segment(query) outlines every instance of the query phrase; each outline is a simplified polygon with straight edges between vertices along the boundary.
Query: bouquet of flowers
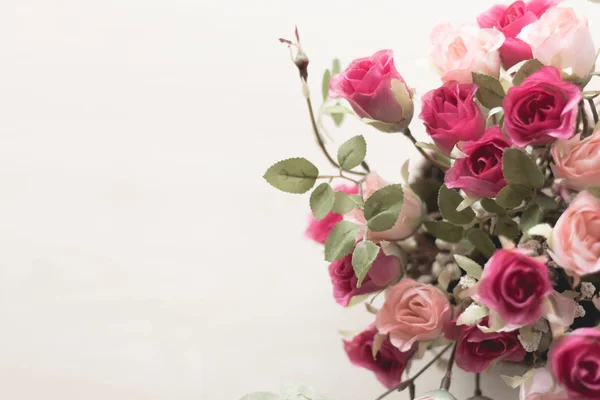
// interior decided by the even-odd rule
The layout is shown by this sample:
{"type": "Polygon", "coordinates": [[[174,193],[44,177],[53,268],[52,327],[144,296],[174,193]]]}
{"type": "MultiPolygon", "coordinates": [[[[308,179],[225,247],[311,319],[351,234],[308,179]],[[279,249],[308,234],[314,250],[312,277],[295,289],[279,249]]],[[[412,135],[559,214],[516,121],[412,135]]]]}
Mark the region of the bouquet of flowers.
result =
{"type": "MultiPolygon", "coordinates": [[[[475,374],[476,387],[473,399],[485,399],[479,387],[479,373],[492,369],[497,362],[517,362],[529,368],[523,376],[504,377],[507,384],[519,388],[521,400],[600,400],[600,302],[595,289],[600,279],[600,127],[596,101],[600,91],[585,89],[595,75],[596,52],[586,18],[559,4],[560,0],[520,0],[508,5],[497,5],[479,15],[476,22],[469,26],[437,25],[431,33],[431,62],[442,78],[440,86],[421,95],[421,113],[413,119],[415,94],[395,67],[392,52],[386,49],[353,61],[342,71],[338,60],[323,74],[323,107],[315,114],[308,85],[309,61],[296,30],[295,40],[279,39],[288,46],[299,73],[314,135],[330,164],[326,173],[302,157],[278,161],[263,176],[269,184],[287,193],[310,193],[311,221],[305,234],[323,245],[336,303],[344,307],[364,303],[374,322],[363,331],[343,340],[344,348],[352,364],[371,370],[388,391],[380,396],[407,389],[415,399],[417,377],[444,354],[449,355],[440,389],[419,399],[454,399],[449,391],[453,366],[475,374]],[[412,177],[407,162],[401,167],[403,183],[390,183],[371,170],[366,161],[367,147],[364,136],[356,136],[340,145],[335,156],[330,154],[323,135],[322,116],[331,116],[337,126],[350,114],[383,133],[405,135],[426,160],[412,177]],[[431,363],[409,377],[401,376],[412,359],[421,358],[428,350],[436,353],[431,363]],[[419,143],[409,130],[414,123],[422,125],[431,141],[419,143]]],[[[281,398],[265,393],[263,398],[281,398]]]]}

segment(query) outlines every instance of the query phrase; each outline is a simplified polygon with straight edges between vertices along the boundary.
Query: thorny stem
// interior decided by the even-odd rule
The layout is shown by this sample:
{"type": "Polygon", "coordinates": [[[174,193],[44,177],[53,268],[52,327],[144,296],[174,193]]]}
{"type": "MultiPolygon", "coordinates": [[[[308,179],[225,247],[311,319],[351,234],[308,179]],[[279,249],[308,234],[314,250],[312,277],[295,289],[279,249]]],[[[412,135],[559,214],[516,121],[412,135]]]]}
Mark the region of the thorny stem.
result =
{"type": "Polygon", "coordinates": [[[454,343],[450,343],[428,363],[412,377],[396,386],[390,389],[375,399],[376,400],[380,400],[384,398],[395,391],[401,391],[405,389],[415,382],[418,377],[428,369],[448,350],[454,345],[454,343]]]}
{"type": "Polygon", "coordinates": [[[417,141],[416,140],[412,134],[409,128],[406,128],[404,132],[403,132],[406,137],[410,139],[413,144],[414,144],[416,149],[420,152],[422,156],[435,166],[439,168],[444,171],[448,169],[449,168],[445,165],[439,162],[421,148],[416,145],[417,141]]]}
{"type": "Polygon", "coordinates": [[[455,356],[458,342],[454,346],[448,362],[448,367],[447,365],[446,371],[441,383],[440,388],[441,389],[448,391],[450,387],[451,383],[452,369],[453,369],[454,361],[455,356]]]}

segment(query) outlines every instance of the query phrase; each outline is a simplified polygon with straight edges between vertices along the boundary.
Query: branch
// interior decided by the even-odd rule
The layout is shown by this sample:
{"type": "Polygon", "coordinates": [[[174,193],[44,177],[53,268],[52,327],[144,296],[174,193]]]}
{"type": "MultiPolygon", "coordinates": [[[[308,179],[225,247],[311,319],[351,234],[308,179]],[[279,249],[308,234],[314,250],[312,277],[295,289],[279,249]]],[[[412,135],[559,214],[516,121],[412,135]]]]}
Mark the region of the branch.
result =
{"type": "Polygon", "coordinates": [[[431,155],[426,152],[420,147],[416,146],[417,141],[416,140],[412,134],[409,128],[405,128],[407,129],[403,132],[406,137],[410,139],[413,144],[414,144],[416,149],[420,152],[422,156],[432,164],[437,167],[441,169],[442,171],[446,171],[448,168],[447,166],[441,163],[434,159],[431,155]]]}
{"type": "Polygon", "coordinates": [[[457,347],[457,343],[456,343],[453,348],[448,364],[446,371],[441,383],[440,389],[443,389],[447,391],[449,390],[451,383],[451,378],[454,361],[455,356],[457,347]]]}

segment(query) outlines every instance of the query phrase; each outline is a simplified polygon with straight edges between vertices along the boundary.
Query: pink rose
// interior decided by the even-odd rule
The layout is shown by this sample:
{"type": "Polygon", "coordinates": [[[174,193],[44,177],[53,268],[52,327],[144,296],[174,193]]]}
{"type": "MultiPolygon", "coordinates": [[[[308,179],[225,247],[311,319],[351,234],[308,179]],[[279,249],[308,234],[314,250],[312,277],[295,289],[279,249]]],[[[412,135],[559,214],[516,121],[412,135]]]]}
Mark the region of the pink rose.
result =
{"type": "Polygon", "coordinates": [[[334,297],[337,303],[343,306],[348,306],[352,297],[376,292],[384,289],[391,284],[398,280],[402,272],[402,265],[401,260],[394,256],[388,256],[380,249],[378,256],[373,263],[360,288],[357,288],[357,278],[352,266],[352,253],[341,259],[330,264],[329,269],[329,273],[333,287],[334,297]]]}
{"type": "Polygon", "coordinates": [[[539,20],[524,28],[517,37],[531,46],[533,56],[544,64],[553,66],[581,78],[587,77],[594,67],[596,58],[596,51],[586,17],[578,18],[572,8],[553,7],[548,10],[539,20]]]}
{"type": "MultiPolygon", "coordinates": [[[[331,231],[337,223],[343,220],[343,216],[334,212],[330,212],[322,220],[316,220],[312,214],[309,215],[309,223],[305,233],[306,237],[313,240],[318,243],[324,244],[331,231]]],[[[348,194],[358,194],[358,187],[355,185],[340,185],[334,188],[335,191],[342,191],[348,194]]]]}
{"type": "Polygon", "coordinates": [[[503,4],[495,5],[485,12],[479,15],[477,19],[478,23],[481,28],[496,28],[505,35],[505,41],[500,50],[500,54],[504,68],[508,69],[519,62],[533,58],[530,46],[516,37],[524,27],[536,21],[551,7],[561,2],[561,0],[532,0],[527,2],[521,1],[516,1],[509,6],[503,4]]]}
{"type": "Polygon", "coordinates": [[[456,81],[448,81],[438,88],[428,92],[422,98],[422,109],[420,117],[424,122],[427,132],[442,152],[449,155],[453,148],[458,142],[478,139],[485,130],[485,119],[479,107],[475,102],[474,97],[478,87],[473,84],[460,84],[456,81]]]}
{"type": "Polygon", "coordinates": [[[394,66],[393,54],[392,50],[382,50],[370,57],[353,60],[345,71],[333,77],[330,82],[329,89],[329,97],[346,99],[359,117],[375,120],[394,125],[396,131],[404,130],[411,121],[413,114],[413,105],[412,94],[405,82],[394,66]]]}
{"type": "Polygon", "coordinates": [[[553,67],[544,67],[527,78],[521,85],[510,88],[503,102],[505,119],[505,131],[515,144],[521,147],[528,145],[546,145],[555,139],[569,139],[575,134],[575,124],[578,112],[578,105],[582,97],[581,91],[577,85],[562,80],[559,71],[553,67]]]}
{"type": "Polygon", "coordinates": [[[600,186],[600,133],[596,133],[591,136],[581,140],[579,134],[569,140],[560,140],[555,142],[552,149],[552,155],[555,164],[552,167],[555,177],[564,179],[568,187],[578,190],[583,190],[589,186],[600,186]]]}
{"type": "MultiPolygon", "coordinates": [[[[480,330],[477,325],[469,326],[463,325],[458,340],[455,357],[456,365],[465,371],[470,372],[483,372],[494,360],[515,361],[521,361],[524,359],[526,352],[517,337],[519,331],[505,332],[497,332],[485,333],[480,330]]],[[[487,316],[481,323],[481,325],[487,326],[488,322],[487,316]]]]}
{"type": "Polygon", "coordinates": [[[455,80],[461,83],[472,83],[472,72],[479,72],[498,78],[500,69],[500,56],[498,50],[504,42],[504,34],[494,29],[481,29],[469,26],[455,27],[450,24],[440,24],[433,29],[430,38],[434,48],[431,54],[432,61],[439,71],[444,82],[455,80]]]}
{"type": "Polygon", "coordinates": [[[391,388],[397,385],[402,381],[401,376],[409,361],[416,352],[416,346],[403,353],[392,345],[388,337],[386,338],[374,359],[372,352],[374,338],[377,333],[376,327],[372,324],[368,329],[362,332],[349,341],[344,341],[344,348],[349,358],[353,365],[367,369],[374,372],[379,381],[387,388],[391,388]]]}
{"type": "Polygon", "coordinates": [[[507,184],[504,178],[502,170],[502,158],[504,150],[511,147],[510,141],[505,138],[500,127],[496,126],[492,126],[488,130],[481,138],[476,141],[467,142],[462,148],[462,152],[468,157],[457,159],[445,175],[445,183],[448,188],[458,188],[463,190],[470,197],[474,198],[483,197],[494,198],[503,187],[507,184]]]}
{"type": "Polygon", "coordinates": [[[580,193],[558,220],[553,230],[552,239],[552,256],[557,263],[571,275],[583,276],[600,272],[600,201],[585,190],[580,193]]]}
{"type": "Polygon", "coordinates": [[[557,385],[549,370],[546,368],[536,368],[532,377],[525,382],[521,384],[520,389],[519,400],[569,400],[566,393],[557,385]]]}
{"type": "Polygon", "coordinates": [[[498,249],[486,264],[478,287],[477,294],[481,303],[497,313],[507,324],[522,326],[533,324],[542,317],[543,307],[543,300],[551,294],[553,290],[546,265],[515,250],[498,249]]]}
{"type": "MultiPolygon", "coordinates": [[[[389,241],[396,241],[405,239],[415,233],[422,223],[424,212],[424,207],[418,196],[409,187],[404,187],[404,198],[402,210],[395,225],[391,229],[381,232],[368,231],[367,239],[374,241],[386,240],[389,241]]],[[[373,172],[368,175],[363,183],[363,196],[365,201],[376,191],[390,184],[382,179],[378,174],[373,172]]],[[[364,215],[361,210],[355,209],[351,214],[361,224],[365,223],[364,215]]]]}
{"type": "Polygon", "coordinates": [[[570,400],[595,400],[600,399],[600,330],[593,328],[581,328],[554,341],[548,356],[548,363],[554,377],[566,390],[570,400]]]}
{"type": "Polygon", "coordinates": [[[405,277],[397,284],[387,290],[384,304],[377,314],[376,319],[376,325],[380,333],[389,335],[392,344],[402,351],[408,351],[416,342],[433,340],[441,335],[445,325],[452,319],[452,309],[446,296],[434,286],[421,284],[405,277]]]}

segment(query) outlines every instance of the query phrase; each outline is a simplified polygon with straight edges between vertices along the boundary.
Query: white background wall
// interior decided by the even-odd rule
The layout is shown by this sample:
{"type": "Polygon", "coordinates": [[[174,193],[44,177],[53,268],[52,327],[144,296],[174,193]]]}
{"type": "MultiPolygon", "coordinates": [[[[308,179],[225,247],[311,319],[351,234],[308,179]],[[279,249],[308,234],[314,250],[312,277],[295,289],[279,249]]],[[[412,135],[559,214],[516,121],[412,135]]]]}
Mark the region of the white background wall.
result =
{"type": "MultiPolygon", "coordinates": [[[[386,48],[395,49],[397,67],[420,95],[439,84],[431,72],[414,61],[428,56],[428,32],[437,21],[468,22],[494,2],[490,0],[419,1],[297,0],[2,0],[0,10],[0,398],[20,399],[212,399],[235,400],[250,390],[277,390],[279,384],[294,379],[312,384],[339,400],[371,400],[383,389],[369,373],[349,366],[336,330],[363,328],[371,318],[361,309],[345,310],[335,305],[320,248],[301,238],[308,210],[306,197],[281,194],[262,181],[262,173],[273,161],[290,156],[305,156],[326,169],[325,160],[313,143],[296,73],[278,36],[291,36],[294,24],[298,24],[311,62],[312,87],[318,95],[321,73],[335,55],[346,61],[386,48]]],[[[399,169],[405,158],[417,154],[403,138],[378,134],[353,121],[334,134],[338,142],[361,132],[368,138],[370,163],[390,180],[399,180],[399,169]]],[[[578,10],[593,19],[600,19],[600,6],[573,0],[578,10]]],[[[471,392],[470,380],[456,390],[460,397],[471,392]]],[[[436,387],[439,379],[427,377],[427,386],[436,387]]],[[[495,399],[515,398],[505,391],[495,399]]]]}

